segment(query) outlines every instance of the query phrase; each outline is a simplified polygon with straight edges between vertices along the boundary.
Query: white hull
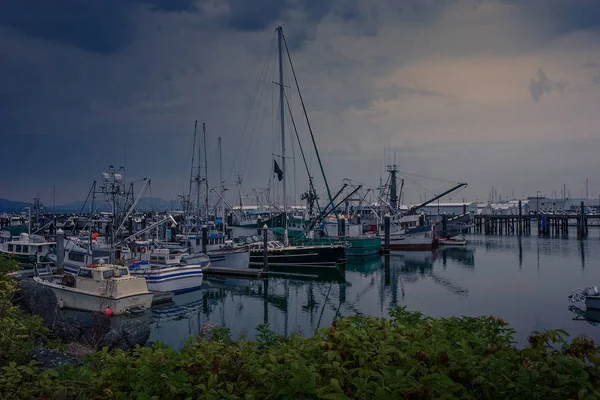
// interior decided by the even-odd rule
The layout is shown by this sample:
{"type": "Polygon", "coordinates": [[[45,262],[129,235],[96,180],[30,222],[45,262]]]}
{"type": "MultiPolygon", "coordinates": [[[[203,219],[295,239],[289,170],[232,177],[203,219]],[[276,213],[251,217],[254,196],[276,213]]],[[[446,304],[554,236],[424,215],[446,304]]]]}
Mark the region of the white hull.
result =
{"type": "Polygon", "coordinates": [[[149,268],[130,269],[130,275],[145,278],[150,291],[159,292],[182,292],[195,290],[200,288],[202,284],[203,278],[202,270],[200,265],[191,265],[187,266],[179,266],[164,268],[149,268]]]}
{"type": "Polygon", "coordinates": [[[211,265],[217,267],[223,267],[235,269],[244,269],[249,267],[250,252],[246,250],[222,250],[218,251],[209,251],[208,254],[210,258],[211,265]]]}
{"type": "Polygon", "coordinates": [[[466,240],[460,240],[444,239],[440,239],[442,238],[438,239],[438,244],[442,246],[464,246],[468,243],[467,242],[466,240]]]}
{"type": "Polygon", "coordinates": [[[78,291],[73,288],[51,282],[45,281],[39,278],[33,278],[36,282],[52,289],[55,294],[60,306],[72,309],[96,312],[103,312],[107,307],[112,310],[113,315],[118,315],[138,311],[143,311],[150,308],[152,302],[153,294],[149,292],[117,298],[111,298],[82,292],[78,291]]]}

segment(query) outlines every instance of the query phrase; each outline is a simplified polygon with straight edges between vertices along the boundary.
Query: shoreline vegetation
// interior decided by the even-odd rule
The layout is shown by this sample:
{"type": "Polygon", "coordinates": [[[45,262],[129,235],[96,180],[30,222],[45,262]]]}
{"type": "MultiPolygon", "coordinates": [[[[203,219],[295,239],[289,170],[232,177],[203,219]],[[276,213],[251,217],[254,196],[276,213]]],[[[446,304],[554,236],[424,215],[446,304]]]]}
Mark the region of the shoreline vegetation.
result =
{"type": "Polygon", "coordinates": [[[49,353],[64,354],[77,345],[59,341],[40,317],[29,314],[12,303],[17,287],[15,281],[6,274],[17,267],[15,263],[0,256],[0,399],[42,398],[47,399],[259,399],[349,399],[505,399],[600,399],[600,350],[588,337],[576,337],[569,341],[566,332],[558,330],[531,333],[526,348],[517,348],[513,339],[514,331],[501,318],[491,317],[431,318],[399,307],[390,310],[390,319],[362,316],[353,316],[336,319],[330,327],[319,329],[309,338],[298,335],[279,336],[263,325],[259,326],[256,341],[232,340],[226,327],[210,327],[210,334],[191,339],[178,352],[160,343],[131,350],[70,351],[74,362],[67,362],[55,369],[48,369],[32,359],[32,353],[42,346],[49,353]]]}

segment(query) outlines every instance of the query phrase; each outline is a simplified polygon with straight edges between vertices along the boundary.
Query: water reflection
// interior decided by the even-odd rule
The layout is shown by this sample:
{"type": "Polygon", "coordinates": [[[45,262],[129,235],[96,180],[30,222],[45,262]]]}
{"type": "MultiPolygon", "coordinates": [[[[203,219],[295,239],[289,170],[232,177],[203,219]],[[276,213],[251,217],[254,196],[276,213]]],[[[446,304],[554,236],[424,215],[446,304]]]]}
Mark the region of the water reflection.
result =
{"type": "Polygon", "coordinates": [[[384,257],[377,256],[348,260],[344,270],[326,273],[291,276],[275,275],[268,279],[246,279],[207,276],[200,291],[175,296],[173,304],[152,310],[152,340],[161,340],[174,347],[179,347],[187,337],[197,335],[203,325],[210,321],[226,326],[230,329],[234,338],[244,335],[252,340],[257,324],[266,323],[278,333],[286,335],[296,332],[309,336],[314,329],[329,325],[334,318],[354,314],[372,315],[386,317],[391,306],[403,305],[431,316],[474,315],[500,315],[518,331],[517,340],[524,340],[533,329],[565,328],[574,334],[587,333],[594,326],[572,322],[573,312],[567,309],[566,297],[573,288],[600,283],[600,269],[585,268],[590,252],[600,252],[600,241],[593,239],[586,240],[508,236],[472,236],[468,237],[470,246],[441,248],[432,252],[396,252],[384,257]]]}

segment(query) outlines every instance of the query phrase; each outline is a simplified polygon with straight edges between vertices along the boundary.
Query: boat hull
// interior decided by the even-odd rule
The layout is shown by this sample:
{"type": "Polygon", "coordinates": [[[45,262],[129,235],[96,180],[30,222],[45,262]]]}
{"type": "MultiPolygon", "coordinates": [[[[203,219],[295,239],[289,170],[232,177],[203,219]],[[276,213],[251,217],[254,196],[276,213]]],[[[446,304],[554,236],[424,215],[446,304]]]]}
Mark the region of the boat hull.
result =
{"type": "Polygon", "coordinates": [[[208,255],[212,266],[223,268],[244,269],[249,267],[250,257],[250,252],[244,248],[239,250],[224,250],[208,251],[208,255]]]}
{"type": "MultiPolygon", "coordinates": [[[[336,268],[338,262],[343,258],[344,252],[344,247],[340,246],[309,246],[305,247],[291,247],[280,249],[269,249],[268,254],[268,267],[287,267],[320,268],[336,268]]],[[[250,267],[259,268],[263,267],[264,254],[262,250],[250,251],[250,267]]]]}
{"type": "Polygon", "coordinates": [[[465,240],[442,239],[441,239],[440,240],[439,238],[438,243],[440,246],[465,246],[467,243],[467,241],[465,240]]]}
{"type": "Polygon", "coordinates": [[[587,309],[600,309],[600,296],[586,296],[585,301],[585,305],[587,309]]]}
{"type": "Polygon", "coordinates": [[[203,280],[202,268],[198,265],[192,265],[188,266],[181,266],[165,268],[147,268],[129,269],[132,276],[142,277],[146,280],[149,290],[155,292],[168,292],[179,293],[196,290],[201,287],[203,280]]]}
{"type": "Polygon", "coordinates": [[[60,306],[71,309],[96,312],[103,312],[109,307],[114,315],[126,314],[132,312],[143,311],[151,307],[153,295],[151,292],[141,293],[122,297],[112,298],[86,293],[76,291],[72,288],[55,283],[44,281],[38,278],[34,278],[36,282],[50,288],[54,293],[60,306]]]}

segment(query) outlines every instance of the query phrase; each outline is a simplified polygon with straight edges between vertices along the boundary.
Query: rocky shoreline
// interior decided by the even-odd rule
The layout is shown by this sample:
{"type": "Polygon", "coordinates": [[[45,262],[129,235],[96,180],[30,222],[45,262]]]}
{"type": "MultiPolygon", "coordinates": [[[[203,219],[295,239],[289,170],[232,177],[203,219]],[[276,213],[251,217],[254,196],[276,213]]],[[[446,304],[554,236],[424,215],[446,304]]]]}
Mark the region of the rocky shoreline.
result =
{"type": "MultiPolygon", "coordinates": [[[[40,317],[48,329],[69,348],[75,347],[89,349],[89,352],[97,351],[103,348],[129,350],[134,348],[138,345],[143,346],[147,343],[150,334],[149,315],[133,316],[118,316],[108,317],[103,314],[80,311],[64,310],[59,307],[55,294],[49,288],[36,284],[31,278],[17,279],[17,290],[12,303],[27,312],[40,317]]],[[[77,359],[58,350],[52,349],[39,345],[33,351],[32,358],[40,363],[42,368],[55,368],[61,365],[77,363],[77,359]]]]}

